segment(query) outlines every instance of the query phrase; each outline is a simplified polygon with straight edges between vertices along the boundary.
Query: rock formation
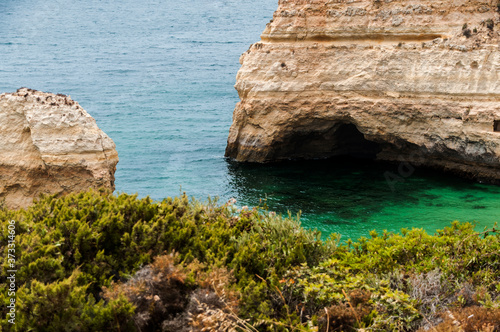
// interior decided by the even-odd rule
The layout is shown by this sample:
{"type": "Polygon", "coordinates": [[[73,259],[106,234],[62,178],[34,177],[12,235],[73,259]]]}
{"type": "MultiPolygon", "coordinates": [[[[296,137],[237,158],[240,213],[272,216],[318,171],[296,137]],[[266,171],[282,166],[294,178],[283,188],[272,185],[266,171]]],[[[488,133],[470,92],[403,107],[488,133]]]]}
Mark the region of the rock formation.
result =
{"type": "Polygon", "coordinates": [[[236,87],[241,100],[236,106],[225,155],[239,161],[266,162],[288,159],[324,158],[343,154],[371,156],[381,160],[402,161],[453,171],[472,178],[493,182],[500,182],[500,103],[499,0],[279,0],[279,8],[261,36],[261,41],[253,45],[240,58],[241,68],[238,73],[236,87]]]}
{"type": "Polygon", "coordinates": [[[98,128],[94,119],[77,103],[68,96],[58,95],[23,88],[14,93],[5,93],[0,95],[0,200],[4,200],[7,207],[16,209],[26,207],[42,193],[51,194],[60,194],[102,187],[114,189],[114,175],[118,158],[114,142],[98,128]]]}

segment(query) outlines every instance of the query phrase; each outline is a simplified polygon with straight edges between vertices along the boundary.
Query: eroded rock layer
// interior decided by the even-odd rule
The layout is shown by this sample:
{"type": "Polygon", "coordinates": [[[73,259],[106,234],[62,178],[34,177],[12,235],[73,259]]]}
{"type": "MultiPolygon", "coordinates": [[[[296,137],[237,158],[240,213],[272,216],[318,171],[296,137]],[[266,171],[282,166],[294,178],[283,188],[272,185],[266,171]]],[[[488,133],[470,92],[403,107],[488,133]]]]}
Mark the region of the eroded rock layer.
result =
{"type": "Polygon", "coordinates": [[[495,0],[449,0],[445,1],[359,0],[279,0],[279,7],[261,37],[240,59],[242,66],[238,73],[236,86],[241,100],[236,106],[225,155],[240,161],[265,162],[292,159],[325,158],[343,154],[372,156],[382,160],[402,160],[452,171],[477,179],[495,182],[500,181],[500,101],[499,2],[495,0]]]}
{"type": "Polygon", "coordinates": [[[69,97],[23,88],[14,93],[0,94],[0,200],[5,200],[7,207],[16,209],[26,207],[42,193],[51,194],[61,194],[101,187],[114,189],[114,175],[118,158],[114,142],[102,131],[98,128],[94,119],[76,102],[69,97]]]}

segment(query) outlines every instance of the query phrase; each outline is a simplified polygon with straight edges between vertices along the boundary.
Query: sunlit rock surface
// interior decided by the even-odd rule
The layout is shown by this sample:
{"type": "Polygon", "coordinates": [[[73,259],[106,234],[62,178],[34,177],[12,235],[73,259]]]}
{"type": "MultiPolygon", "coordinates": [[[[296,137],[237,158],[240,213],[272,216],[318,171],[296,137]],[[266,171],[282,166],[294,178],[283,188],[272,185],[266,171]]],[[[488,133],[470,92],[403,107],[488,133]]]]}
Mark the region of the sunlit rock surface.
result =
{"type": "Polygon", "coordinates": [[[372,1],[281,0],[272,20],[267,26],[258,43],[254,44],[240,58],[241,68],[238,73],[236,86],[241,100],[236,106],[225,155],[239,161],[266,162],[293,159],[325,158],[343,154],[367,156],[382,160],[398,160],[455,172],[467,177],[490,182],[500,182],[500,87],[499,16],[496,1],[406,1],[388,0],[372,1]]]}
{"type": "Polygon", "coordinates": [[[114,189],[114,174],[118,160],[118,155],[113,141],[102,131],[98,128],[94,119],[77,103],[68,96],[58,95],[23,88],[14,93],[5,93],[0,95],[0,200],[5,201],[7,207],[16,209],[29,206],[41,193],[52,194],[62,194],[94,188],[107,188],[114,189]]]}

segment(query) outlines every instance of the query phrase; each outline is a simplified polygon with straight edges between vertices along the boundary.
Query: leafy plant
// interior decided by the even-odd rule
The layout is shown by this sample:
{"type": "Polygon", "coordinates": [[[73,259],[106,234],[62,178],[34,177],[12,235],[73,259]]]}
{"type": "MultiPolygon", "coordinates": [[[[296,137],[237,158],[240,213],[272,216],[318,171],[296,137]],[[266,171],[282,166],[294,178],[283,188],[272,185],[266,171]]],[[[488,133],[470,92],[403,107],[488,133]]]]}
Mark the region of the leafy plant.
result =
{"type": "MultiPolygon", "coordinates": [[[[45,196],[27,210],[12,211],[0,207],[0,251],[7,257],[10,224],[14,221],[16,237],[16,323],[14,327],[6,320],[9,301],[7,283],[0,284],[1,330],[28,331],[126,331],[149,330],[179,331],[188,330],[296,331],[369,329],[375,331],[415,331],[421,327],[441,329],[440,320],[447,322],[446,313],[451,312],[465,329],[469,321],[462,320],[471,310],[480,318],[474,328],[494,329],[500,301],[500,234],[496,227],[477,233],[473,224],[455,222],[431,236],[421,229],[402,229],[400,233],[370,232],[369,236],[341,244],[336,234],[323,242],[318,231],[303,230],[297,218],[279,216],[259,207],[237,211],[232,203],[220,204],[211,200],[203,204],[184,196],[157,201],[126,194],[114,195],[106,191],[89,191],[60,198],[45,196]]],[[[6,279],[9,265],[4,259],[0,273],[6,279]]]]}

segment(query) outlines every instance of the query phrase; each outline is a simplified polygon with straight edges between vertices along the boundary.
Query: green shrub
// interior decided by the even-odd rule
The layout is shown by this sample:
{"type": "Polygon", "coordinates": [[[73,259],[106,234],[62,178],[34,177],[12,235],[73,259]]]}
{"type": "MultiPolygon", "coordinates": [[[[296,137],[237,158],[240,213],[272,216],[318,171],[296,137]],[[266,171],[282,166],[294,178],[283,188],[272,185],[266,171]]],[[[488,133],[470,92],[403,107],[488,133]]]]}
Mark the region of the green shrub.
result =
{"type": "MultiPolygon", "coordinates": [[[[90,192],[72,194],[62,198],[44,197],[29,209],[18,211],[0,210],[2,229],[0,249],[6,258],[8,233],[6,226],[9,220],[16,220],[16,283],[19,290],[16,297],[24,310],[19,311],[17,328],[29,330],[34,322],[23,318],[24,313],[33,312],[36,302],[27,301],[31,293],[22,289],[37,291],[36,298],[65,280],[71,280],[71,290],[82,301],[97,300],[100,305],[96,308],[103,314],[111,309],[110,305],[122,304],[117,311],[131,307],[125,299],[116,299],[115,303],[101,301],[102,287],[110,285],[112,281],[125,280],[142,266],[152,261],[152,258],[166,251],[178,250],[185,261],[191,261],[196,258],[203,261],[225,260],[231,245],[231,238],[239,230],[230,227],[231,213],[227,207],[203,206],[190,200],[185,196],[156,203],[149,198],[139,199],[135,196],[123,194],[114,196],[107,192],[90,192]],[[79,274],[73,275],[78,268],[79,274]]],[[[1,275],[5,279],[8,269],[7,260],[3,260],[1,275]]],[[[0,295],[1,302],[8,301],[4,286],[0,295]]],[[[2,317],[6,317],[6,307],[1,307],[2,317]]],[[[114,324],[118,328],[113,319],[105,324],[114,324]]],[[[5,319],[1,324],[7,327],[5,319]]]]}
{"type": "MultiPolygon", "coordinates": [[[[7,322],[8,298],[7,283],[0,284],[1,330],[30,331],[134,331],[138,329],[191,330],[234,328],[256,331],[306,331],[335,328],[346,330],[364,328],[374,331],[410,331],[436,326],[445,310],[458,313],[474,305],[487,323],[496,324],[496,308],[500,307],[500,235],[496,228],[477,233],[473,224],[455,222],[432,236],[419,229],[401,230],[401,234],[371,232],[369,237],[340,244],[336,235],[322,242],[319,232],[302,229],[297,219],[278,216],[259,208],[237,212],[233,206],[210,201],[205,204],[190,200],[186,196],[155,202],[148,198],[139,199],[134,195],[89,191],[60,198],[44,197],[27,210],[13,211],[0,208],[0,250],[5,258],[8,253],[9,221],[15,220],[16,242],[16,326],[7,322]],[[164,254],[175,252],[175,258],[164,254]]],[[[0,273],[4,281],[10,266],[4,259],[0,273]]]]}
{"type": "MultiPolygon", "coordinates": [[[[76,270],[69,278],[47,284],[34,280],[27,287],[26,283],[17,290],[17,306],[15,324],[11,325],[6,320],[2,320],[1,324],[6,330],[19,331],[111,331],[134,331],[135,329],[131,318],[134,311],[134,306],[122,297],[106,303],[102,300],[96,303],[92,295],[87,295],[87,286],[79,286],[77,280],[80,272],[76,270]]],[[[2,289],[1,302],[7,300],[2,289]]]]}

